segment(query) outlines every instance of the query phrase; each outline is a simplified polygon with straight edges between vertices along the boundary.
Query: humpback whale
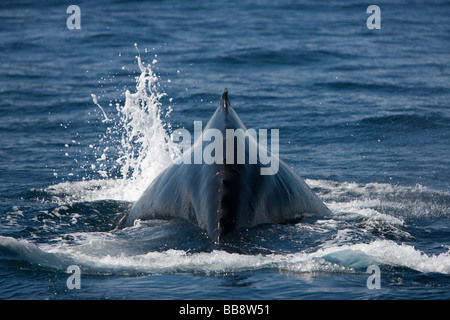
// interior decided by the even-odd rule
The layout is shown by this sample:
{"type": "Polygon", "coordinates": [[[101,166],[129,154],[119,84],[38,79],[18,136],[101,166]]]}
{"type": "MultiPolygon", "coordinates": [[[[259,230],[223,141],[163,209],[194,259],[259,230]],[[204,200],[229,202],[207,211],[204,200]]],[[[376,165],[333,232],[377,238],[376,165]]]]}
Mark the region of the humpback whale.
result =
{"type": "MultiPolygon", "coordinates": [[[[195,141],[193,146],[183,154],[179,161],[172,164],[157,176],[119,223],[119,228],[133,226],[135,220],[184,218],[204,229],[212,240],[219,242],[228,234],[237,229],[248,228],[261,224],[288,223],[298,221],[304,216],[316,216],[321,217],[329,215],[330,211],[327,207],[299,176],[284,162],[278,159],[277,173],[271,174],[261,174],[261,169],[268,166],[260,161],[239,161],[237,152],[223,152],[223,162],[207,163],[198,163],[186,161],[186,157],[195,157],[195,153],[204,151],[206,146],[199,141],[195,141]]],[[[202,133],[212,129],[222,133],[223,141],[214,141],[227,148],[227,130],[247,129],[231,106],[226,88],[222,94],[219,105],[202,133]]],[[[257,142],[248,136],[245,140],[245,156],[249,158],[249,151],[257,142]]]]}

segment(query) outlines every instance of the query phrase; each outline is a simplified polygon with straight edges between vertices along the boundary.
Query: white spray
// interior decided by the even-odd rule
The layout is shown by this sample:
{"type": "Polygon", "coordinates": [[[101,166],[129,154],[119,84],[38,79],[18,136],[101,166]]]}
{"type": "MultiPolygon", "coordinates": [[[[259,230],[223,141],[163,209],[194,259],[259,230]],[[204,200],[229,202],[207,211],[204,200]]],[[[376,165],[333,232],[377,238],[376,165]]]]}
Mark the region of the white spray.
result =
{"type": "MultiPolygon", "coordinates": [[[[135,92],[126,89],[124,106],[117,104],[117,119],[113,119],[115,123],[108,127],[105,135],[100,142],[106,145],[94,149],[100,150],[101,154],[96,154],[96,163],[89,166],[91,169],[95,169],[104,179],[84,179],[78,182],[65,182],[46,188],[48,192],[59,194],[70,195],[56,200],[58,202],[92,201],[106,199],[133,201],[137,200],[144,190],[159,173],[172,163],[172,157],[179,153],[177,145],[171,141],[170,136],[166,129],[163,119],[169,115],[171,108],[169,107],[167,113],[162,114],[162,107],[161,98],[167,94],[160,92],[159,79],[152,69],[152,64],[144,65],[139,54],[136,59],[141,73],[137,79],[135,92]],[[111,173],[112,167],[119,168],[121,175],[111,173]],[[120,143],[116,142],[119,135],[120,143]],[[115,159],[116,163],[111,162],[115,159]]],[[[102,110],[104,117],[103,122],[113,123],[104,110],[99,104],[96,95],[92,94],[93,102],[102,110]]],[[[91,144],[90,149],[95,147],[91,144]]],[[[158,61],[153,60],[153,64],[158,61]]]]}

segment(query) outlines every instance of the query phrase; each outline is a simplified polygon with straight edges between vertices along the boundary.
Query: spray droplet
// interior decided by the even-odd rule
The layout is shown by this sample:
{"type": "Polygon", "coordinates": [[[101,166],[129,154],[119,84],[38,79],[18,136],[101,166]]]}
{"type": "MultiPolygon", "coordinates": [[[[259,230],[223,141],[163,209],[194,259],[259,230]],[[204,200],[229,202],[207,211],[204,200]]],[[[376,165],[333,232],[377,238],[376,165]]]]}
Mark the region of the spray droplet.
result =
{"type": "Polygon", "coordinates": [[[108,118],[104,110],[98,102],[97,98],[95,94],[91,94],[91,98],[92,96],[93,101],[101,110],[102,111],[105,118],[105,119],[101,121],[103,122],[107,122],[112,120],[108,118]]]}

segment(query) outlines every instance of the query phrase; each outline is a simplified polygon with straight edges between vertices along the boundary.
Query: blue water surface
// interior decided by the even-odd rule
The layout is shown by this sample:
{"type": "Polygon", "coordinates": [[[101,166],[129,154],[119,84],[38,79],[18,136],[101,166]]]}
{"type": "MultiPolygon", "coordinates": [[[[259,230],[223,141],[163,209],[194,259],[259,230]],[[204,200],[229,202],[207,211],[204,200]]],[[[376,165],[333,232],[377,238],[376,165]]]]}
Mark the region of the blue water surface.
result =
{"type": "Polygon", "coordinates": [[[0,299],[450,299],[450,23],[449,1],[377,1],[381,14],[381,29],[370,29],[366,25],[368,3],[357,1],[114,1],[79,1],[81,29],[67,28],[67,5],[58,1],[23,1],[1,1],[0,7],[0,299]],[[156,173],[163,160],[151,147],[132,149],[140,136],[151,145],[162,146],[153,129],[163,128],[168,136],[175,128],[193,129],[193,121],[207,122],[217,107],[222,89],[227,87],[232,105],[248,128],[280,129],[280,157],[302,176],[334,213],[329,219],[286,225],[262,226],[238,232],[229,243],[218,245],[210,241],[204,231],[183,221],[149,221],[124,230],[115,230],[118,220],[131,208],[137,191],[129,191],[134,178],[156,173]],[[141,100],[150,129],[133,137],[129,124],[138,125],[123,117],[128,92],[141,100]],[[81,270],[81,289],[67,287],[67,266],[76,264],[81,270]],[[367,268],[372,265],[380,266],[380,289],[369,289],[367,268]],[[141,90],[135,86],[146,72],[156,76],[152,87],[141,90]],[[158,94],[156,107],[161,114],[153,117],[147,108],[151,94],[158,94]],[[136,159],[135,165],[123,171],[130,159],[136,159]],[[139,56],[147,70],[139,69],[139,56]],[[154,157],[144,159],[144,151],[154,157]]]}

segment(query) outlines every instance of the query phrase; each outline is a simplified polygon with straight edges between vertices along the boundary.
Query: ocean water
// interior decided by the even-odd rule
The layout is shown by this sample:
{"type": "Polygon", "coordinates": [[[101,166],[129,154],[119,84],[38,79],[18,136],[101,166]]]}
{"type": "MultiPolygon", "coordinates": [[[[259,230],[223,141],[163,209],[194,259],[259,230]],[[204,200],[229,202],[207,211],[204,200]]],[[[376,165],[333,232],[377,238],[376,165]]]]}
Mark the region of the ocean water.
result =
{"type": "Polygon", "coordinates": [[[379,1],[382,28],[369,30],[366,25],[368,4],[357,1],[213,1],[76,1],[80,9],[80,29],[67,29],[68,5],[55,1],[1,1],[0,11],[0,299],[450,299],[450,3],[446,1],[379,1]],[[214,244],[201,229],[182,220],[138,222],[134,227],[116,231],[115,226],[157,174],[170,164],[178,146],[170,140],[172,131],[180,127],[193,131],[193,121],[207,122],[216,109],[223,88],[228,89],[232,106],[249,129],[280,129],[280,157],[302,177],[334,213],[328,218],[285,225],[266,225],[239,231],[226,244],[214,244]],[[79,266],[80,288],[70,289],[68,266],[79,266]]]}

